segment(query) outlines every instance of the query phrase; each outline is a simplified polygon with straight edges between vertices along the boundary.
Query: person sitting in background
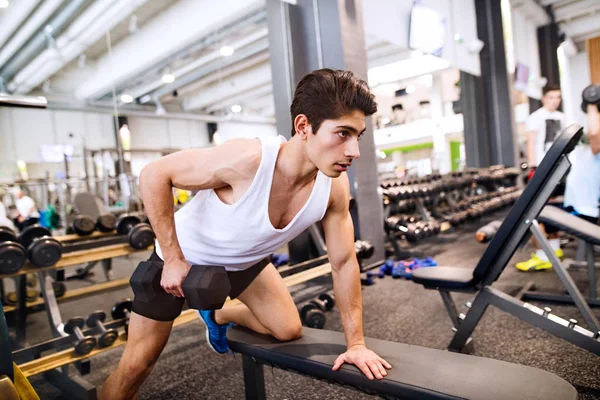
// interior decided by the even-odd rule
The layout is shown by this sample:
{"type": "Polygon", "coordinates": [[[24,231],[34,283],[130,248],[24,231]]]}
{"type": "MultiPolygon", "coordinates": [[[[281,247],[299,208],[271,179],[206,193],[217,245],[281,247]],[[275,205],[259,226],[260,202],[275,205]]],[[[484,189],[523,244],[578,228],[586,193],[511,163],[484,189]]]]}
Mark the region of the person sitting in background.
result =
{"type": "Polygon", "coordinates": [[[15,231],[15,227],[13,223],[7,216],[6,209],[3,203],[0,202],[0,227],[7,227],[15,231]]]}
{"type": "MultiPolygon", "coordinates": [[[[527,140],[527,162],[531,169],[529,176],[530,179],[536,166],[540,164],[546,153],[556,138],[566,126],[566,122],[564,114],[558,110],[561,102],[561,88],[557,85],[549,85],[543,88],[542,107],[535,111],[528,117],[526,122],[527,140]]],[[[515,264],[516,268],[522,271],[531,271],[551,268],[552,266],[543,250],[540,249],[538,244],[534,240],[537,250],[532,255],[531,259],[515,264]]],[[[542,231],[548,234],[549,243],[559,258],[562,258],[563,254],[557,232],[547,232],[544,225],[540,224],[542,231]]]]}
{"type": "Polygon", "coordinates": [[[17,189],[16,193],[17,199],[15,203],[17,209],[20,215],[16,218],[15,223],[20,230],[22,230],[29,226],[36,224],[39,222],[40,215],[34,201],[31,197],[25,195],[22,189],[17,189]]]}

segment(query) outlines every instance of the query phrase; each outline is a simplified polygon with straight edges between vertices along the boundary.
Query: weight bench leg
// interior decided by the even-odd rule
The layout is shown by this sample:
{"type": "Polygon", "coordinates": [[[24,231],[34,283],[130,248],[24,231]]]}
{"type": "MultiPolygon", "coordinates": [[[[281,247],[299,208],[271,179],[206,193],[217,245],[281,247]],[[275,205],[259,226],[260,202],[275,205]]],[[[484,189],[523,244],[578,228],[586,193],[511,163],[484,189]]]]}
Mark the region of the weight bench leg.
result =
{"type": "Polygon", "coordinates": [[[458,317],[458,312],[455,304],[451,297],[449,292],[445,290],[439,290],[440,294],[442,298],[454,328],[458,328],[460,324],[458,317]]]}
{"type": "Polygon", "coordinates": [[[448,350],[455,352],[469,352],[472,344],[472,340],[471,335],[489,305],[489,303],[484,292],[480,291],[473,301],[470,309],[467,313],[465,317],[456,328],[455,334],[451,342],[448,347],[448,350]]]}
{"type": "Polygon", "coordinates": [[[249,356],[243,355],[242,359],[245,389],[246,400],[266,400],[266,393],[264,379],[263,365],[257,362],[249,356]]]}
{"type": "Polygon", "coordinates": [[[598,295],[597,290],[597,281],[595,264],[594,259],[594,252],[593,245],[589,244],[586,244],[586,248],[588,264],[588,269],[589,291],[589,297],[592,299],[597,299],[598,295]]]}

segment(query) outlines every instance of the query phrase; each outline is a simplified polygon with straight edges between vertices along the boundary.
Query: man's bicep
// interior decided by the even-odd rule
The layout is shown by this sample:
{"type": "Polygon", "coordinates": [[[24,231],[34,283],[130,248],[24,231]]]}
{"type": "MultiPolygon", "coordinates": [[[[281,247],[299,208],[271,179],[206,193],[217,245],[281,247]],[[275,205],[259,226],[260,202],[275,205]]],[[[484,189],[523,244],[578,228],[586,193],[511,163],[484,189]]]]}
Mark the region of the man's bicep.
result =
{"type": "Polygon", "coordinates": [[[327,251],[330,263],[335,267],[345,264],[354,254],[354,232],[352,220],[349,211],[337,211],[328,212],[322,222],[325,233],[325,238],[327,247],[327,251]]]}

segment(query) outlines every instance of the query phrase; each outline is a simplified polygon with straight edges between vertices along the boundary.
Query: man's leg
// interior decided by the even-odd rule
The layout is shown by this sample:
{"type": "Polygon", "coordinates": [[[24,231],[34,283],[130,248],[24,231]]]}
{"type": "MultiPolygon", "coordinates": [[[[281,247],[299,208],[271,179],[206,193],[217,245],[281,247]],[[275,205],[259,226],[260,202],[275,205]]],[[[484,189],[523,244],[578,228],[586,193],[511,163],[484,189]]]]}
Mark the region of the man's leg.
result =
{"type": "Polygon", "coordinates": [[[168,340],[174,321],[156,321],[135,313],[131,313],[128,331],[128,340],[123,354],[116,370],[112,373],[104,384],[100,396],[100,400],[127,399],[137,398],[137,392],[150,373],[168,340]]]}
{"type": "Polygon", "coordinates": [[[217,323],[222,324],[230,322],[244,326],[260,333],[269,334],[282,341],[288,341],[301,337],[302,327],[299,315],[295,304],[283,279],[272,264],[268,264],[248,287],[238,298],[244,304],[236,306],[223,308],[215,313],[215,319],[217,323]]]}

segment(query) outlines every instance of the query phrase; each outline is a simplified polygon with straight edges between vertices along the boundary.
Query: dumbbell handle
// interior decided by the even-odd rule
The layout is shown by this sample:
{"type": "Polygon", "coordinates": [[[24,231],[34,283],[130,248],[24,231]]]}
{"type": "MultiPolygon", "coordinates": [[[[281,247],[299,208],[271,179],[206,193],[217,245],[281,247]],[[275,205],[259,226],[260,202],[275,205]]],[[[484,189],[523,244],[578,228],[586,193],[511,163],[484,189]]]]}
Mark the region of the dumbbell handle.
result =
{"type": "Polygon", "coordinates": [[[82,332],[80,328],[76,326],[73,328],[73,332],[78,339],[81,340],[85,338],[85,337],[82,332]]]}
{"type": "Polygon", "coordinates": [[[97,327],[100,331],[101,333],[105,333],[108,331],[102,322],[103,321],[97,320],[95,323],[95,327],[97,327]]]}

